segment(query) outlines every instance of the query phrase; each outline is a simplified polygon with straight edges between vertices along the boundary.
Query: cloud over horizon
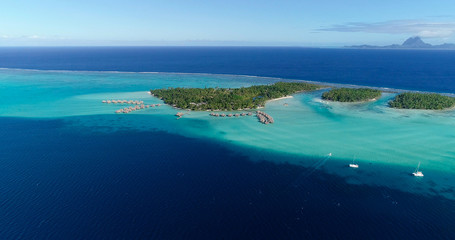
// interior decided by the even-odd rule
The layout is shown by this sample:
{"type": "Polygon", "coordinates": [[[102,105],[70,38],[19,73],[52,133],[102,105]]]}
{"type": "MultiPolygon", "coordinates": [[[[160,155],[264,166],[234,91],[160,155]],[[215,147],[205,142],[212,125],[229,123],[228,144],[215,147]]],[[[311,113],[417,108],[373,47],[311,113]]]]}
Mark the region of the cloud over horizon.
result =
{"type": "Polygon", "coordinates": [[[445,22],[439,21],[417,20],[395,20],[391,21],[379,22],[374,23],[358,22],[352,22],[344,24],[339,24],[326,27],[318,29],[316,30],[323,31],[346,32],[382,33],[385,34],[408,34],[428,38],[444,38],[449,37],[455,34],[455,21],[449,21],[445,22]]]}

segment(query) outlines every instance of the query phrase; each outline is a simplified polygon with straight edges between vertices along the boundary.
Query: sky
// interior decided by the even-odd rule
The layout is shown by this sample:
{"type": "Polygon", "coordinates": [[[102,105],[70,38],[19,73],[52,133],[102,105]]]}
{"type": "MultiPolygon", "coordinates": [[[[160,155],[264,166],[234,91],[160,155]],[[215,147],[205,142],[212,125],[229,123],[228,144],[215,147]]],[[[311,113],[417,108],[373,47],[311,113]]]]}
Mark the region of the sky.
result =
{"type": "Polygon", "coordinates": [[[384,45],[400,43],[412,36],[421,36],[424,41],[434,44],[440,44],[446,42],[455,43],[455,3],[451,0],[419,1],[415,0],[297,0],[133,0],[2,0],[0,4],[0,46],[289,46],[332,47],[361,44],[384,45]]]}

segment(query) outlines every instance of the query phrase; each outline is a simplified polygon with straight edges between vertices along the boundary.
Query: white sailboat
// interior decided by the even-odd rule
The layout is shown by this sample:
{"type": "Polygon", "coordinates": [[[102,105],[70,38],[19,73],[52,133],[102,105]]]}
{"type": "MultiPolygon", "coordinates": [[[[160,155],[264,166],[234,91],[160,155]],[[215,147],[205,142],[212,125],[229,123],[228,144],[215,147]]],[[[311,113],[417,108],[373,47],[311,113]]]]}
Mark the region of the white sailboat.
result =
{"type": "Polygon", "coordinates": [[[419,172],[420,163],[420,161],[416,169],[412,174],[416,177],[423,177],[424,176],[422,172],[420,170],[419,172]]]}
{"type": "Polygon", "coordinates": [[[350,164],[349,165],[350,168],[358,168],[359,167],[358,164],[357,164],[353,161],[355,161],[355,156],[354,158],[350,164]]]}

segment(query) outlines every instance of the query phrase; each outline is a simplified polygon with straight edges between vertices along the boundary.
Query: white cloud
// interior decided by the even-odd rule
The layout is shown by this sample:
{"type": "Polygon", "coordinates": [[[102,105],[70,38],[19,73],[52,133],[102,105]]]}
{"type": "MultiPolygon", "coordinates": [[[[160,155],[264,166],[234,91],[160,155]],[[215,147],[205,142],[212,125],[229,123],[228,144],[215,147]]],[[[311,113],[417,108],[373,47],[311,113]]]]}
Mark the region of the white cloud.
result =
{"type": "Polygon", "coordinates": [[[432,38],[444,38],[449,37],[455,34],[455,22],[451,21],[445,22],[438,21],[418,20],[397,20],[393,21],[389,21],[372,23],[359,22],[355,22],[338,25],[334,25],[327,27],[322,28],[317,30],[323,31],[352,32],[379,33],[390,34],[404,34],[415,35],[423,37],[432,38]]]}
{"type": "Polygon", "coordinates": [[[417,35],[422,37],[433,38],[446,38],[451,36],[455,33],[454,32],[453,30],[447,30],[442,29],[438,30],[426,30],[420,31],[417,35]]]}
{"type": "Polygon", "coordinates": [[[33,39],[45,39],[45,37],[37,35],[32,35],[30,36],[24,36],[24,38],[33,39]]]}

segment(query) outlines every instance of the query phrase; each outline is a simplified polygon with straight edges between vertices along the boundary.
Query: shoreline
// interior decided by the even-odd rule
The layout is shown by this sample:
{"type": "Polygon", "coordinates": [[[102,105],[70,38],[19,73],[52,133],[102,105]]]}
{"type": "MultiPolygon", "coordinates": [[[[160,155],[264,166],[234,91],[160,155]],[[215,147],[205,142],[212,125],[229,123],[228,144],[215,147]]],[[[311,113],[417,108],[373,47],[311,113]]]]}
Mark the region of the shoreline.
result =
{"type": "Polygon", "coordinates": [[[267,100],[265,104],[269,102],[276,101],[284,99],[289,99],[294,97],[291,95],[287,96],[286,96],[278,98],[267,100]]]}
{"type": "MultiPolygon", "coordinates": [[[[185,109],[179,108],[175,106],[167,104],[163,102],[165,104],[172,107],[173,109],[180,110],[190,111],[201,112],[224,112],[229,111],[227,112],[246,111],[252,111],[265,108],[265,104],[269,103],[269,102],[281,100],[286,99],[290,99],[295,97],[292,95],[288,95],[290,96],[286,96],[268,100],[264,103],[264,106],[260,106],[256,108],[252,108],[248,109],[249,108],[243,109],[239,109],[228,111],[230,110],[216,109],[198,110],[185,109]]],[[[303,93],[301,92],[303,91],[299,92],[294,93],[296,94],[303,93]]],[[[152,97],[156,98],[158,97],[154,96],[150,94],[152,97]]],[[[160,98],[158,98],[160,101],[164,101],[160,98]]]]}
{"type": "Polygon", "coordinates": [[[382,96],[378,98],[375,98],[362,101],[348,102],[336,101],[325,99],[324,100],[321,96],[321,100],[324,102],[340,103],[347,104],[359,104],[373,102],[379,100],[382,96]]]}

